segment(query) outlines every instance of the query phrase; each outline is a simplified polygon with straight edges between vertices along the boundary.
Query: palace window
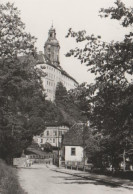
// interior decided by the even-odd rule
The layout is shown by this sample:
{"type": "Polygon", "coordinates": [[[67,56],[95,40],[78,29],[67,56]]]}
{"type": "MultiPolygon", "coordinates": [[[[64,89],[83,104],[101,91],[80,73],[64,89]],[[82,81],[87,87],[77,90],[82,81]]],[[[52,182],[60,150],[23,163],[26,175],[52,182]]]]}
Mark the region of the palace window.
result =
{"type": "Polygon", "coordinates": [[[62,134],[62,131],[59,131],[59,136],[63,135],[62,134]]]}

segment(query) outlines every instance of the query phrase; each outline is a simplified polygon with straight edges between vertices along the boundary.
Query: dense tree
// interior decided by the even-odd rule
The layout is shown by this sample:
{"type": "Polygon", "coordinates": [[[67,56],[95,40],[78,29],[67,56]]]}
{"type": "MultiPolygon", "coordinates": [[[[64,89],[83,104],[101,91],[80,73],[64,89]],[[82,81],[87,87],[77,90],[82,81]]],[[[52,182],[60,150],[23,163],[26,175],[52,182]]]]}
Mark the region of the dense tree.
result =
{"type": "Polygon", "coordinates": [[[60,81],[57,85],[56,90],[55,97],[55,101],[56,105],[61,113],[61,114],[63,118],[62,118],[63,120],[62,121],[70,126],[72,126],[74,123],[83,121],[82,111],[80,105],[79,107],[80,102],[79,104],[79,98],[78,101],[76,100],[75,95],[76,89],[74,90],[67,91],[66,89],[60,81]]]}
{"type": "Polygon", "coordinates": [[[91,107],[89,103],[90,103],[90,98],[89,96],[90,92],[87,87],[88,86],[87,83],[83,83],[79,85],[75,88],[68,91],[68,96],[69,100],[75,104],[77,106],[81,113],[82,119],[85,121],[87,121],[87,117],[89,117],[89,114],[91,107]]]}
{"type": "MultiPolygon", "coordinates": [[[[133,105],[132,101],[133,89],[133,83],[128,81],[128,77],[133,74],[133,35],[132,31],[124,37],[123,41],[115,42],[113,41],[109,43],[101,41],[101,36],[97,36],[97,37],[93,35],[87,36],[85,31],[74,32],[70,28],[67,37],[70,36],[75,38],[77,42],[81,42],[85,41],[85,45],[84,48],[78,48],[70,50],[67,56],[73,56],[78,58],[81,62],[86,64],[89,68],[90,72],[96,74],[95,83],[87,87],[90,92],[88,96],[90,100],[90,114],[89,114],[92,126],[98,130],[98,134],[100,131],[102,140],[100,145],[102,153],[105,157],[110,158],[110,162],[117,167],[119,161],[119,157],[124,157],[125,152],[129,149],[132,144],[133,140],[133,132],[132,128],[133,120],[133,105]]],[[[123,27],[128,27],[132,28],[133,20],[133,8],[126,8],[124,4],[119,0],[115,1],[115,7],[111,7],[107,9],[101,9],[100,11],[101,17],[109,17],[109,16],[113,19],[120,20],[123,27]]]]}
{"type": "Polygon", "coordinates": [[[45,152],[52,152],[53,150],[53,148],[51,144],[47,142],[46,143],[41,145],[41,150],[43,150],[45,152]]]}
{"type": "Polygon", "coordinates": [[[34,44],[36,39],[32,36],[25,32],[25,27],[20,18],[20,14],[14,4],[6,3],[8,4],[0,4],[0,157],[6,159],[11,158],[19,154],[29,145],[32,140],[33,135],[39,134],[44,128],[44,120],[43,116],[45,108],[45,96],[43,90],[41,79],[41,76],[44,76],[40,69],[37,68],[36,58],[36,50],[34,44]]]}
{"type": "Polygon", "coordinates": [[[56,87],[55,96],[55,101],[56,103],[60,102],[64,102],[67,96],[67,91],[63,84],[61,83],[63,82],[58,82],[56,87]]]}
{"type": "Polygon", "coordinates": [[[57,105],[54,103],[50,101],[46,101],[46,105],[44,115],[45,121],[45,125],[50,125],[48,124],[52,125],[56,125],[63,124],[63,117],[57,105]]]}

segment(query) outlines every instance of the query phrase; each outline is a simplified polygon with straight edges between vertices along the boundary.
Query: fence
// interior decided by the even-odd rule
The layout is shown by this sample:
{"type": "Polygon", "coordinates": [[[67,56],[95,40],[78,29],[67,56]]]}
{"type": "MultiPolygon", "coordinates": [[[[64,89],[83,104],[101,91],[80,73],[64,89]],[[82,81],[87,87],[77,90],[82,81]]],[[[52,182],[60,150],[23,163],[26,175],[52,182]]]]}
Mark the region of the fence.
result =
{"type": "Polygon", "coordinates": [[[65,163],[65,168],[75,169],[80,170],[87,171],[91,171],[93,167],[93,164],[89,163],[91,164],[86,164],[86,165],[82,162],[72,161],[68,161],[66,162],[65,163]]]}
{"type": "Polygon", "coordinates": [[[41,158],[38,156],[39,157],[35,156],[37,157],[29,157],[15,158],[13,160],[13,165],[19,167],[25,167],[30,166],[35,163],[38,164],[48,164],[52,165],[53,163],[53,158],[49,158],[41,157],[41,158]]]}
{"type": "Polygon", "coordinates": [[[29,160],[33,163],[42,164],[51,164],[52,166],[53,162],[53,159],[51,158],[47,159],[31,159],[29,160]]]}

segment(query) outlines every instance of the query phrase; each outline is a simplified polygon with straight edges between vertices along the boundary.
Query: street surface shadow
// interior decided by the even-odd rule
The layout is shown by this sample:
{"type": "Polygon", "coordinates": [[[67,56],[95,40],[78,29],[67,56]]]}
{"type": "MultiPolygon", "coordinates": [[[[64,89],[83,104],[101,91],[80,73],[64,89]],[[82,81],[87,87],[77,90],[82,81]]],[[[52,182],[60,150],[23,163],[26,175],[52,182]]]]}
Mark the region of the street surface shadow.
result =
{"type": "Polygon", "coordinates": [[[28,167],[18,167],[20,168],[16,168],[19,169],[31,170],[35,169],[33,170],[39,170],[44,168],[40,168],[28,167]]]}
{"type": "Polygon", "coordinates": [[[74,177],[57,176],[51,176],[54,178],[60,178],[64,180],[64,181],[57,184],[61,184],[81,184],[79,185],[86,184],[101,185],[103,185],[107,187],[113,188],[117,188],[121,187],[112,183],[107,183],[101,180],[100,181],[94,180],[88,178],[74,177]]]}
{"type": "Polygon", "coordinates": [[[78,180],[71,182],[63,182],[60,184],[88,184],[99,185],[103,185],[107,187],[114,188],[118,188],[121,187],[110,183],[104,183],[106,182],[102,183],[104,182],[89,180],[91,181],[87,180],[89,181],[76,181],[78,180]]]}

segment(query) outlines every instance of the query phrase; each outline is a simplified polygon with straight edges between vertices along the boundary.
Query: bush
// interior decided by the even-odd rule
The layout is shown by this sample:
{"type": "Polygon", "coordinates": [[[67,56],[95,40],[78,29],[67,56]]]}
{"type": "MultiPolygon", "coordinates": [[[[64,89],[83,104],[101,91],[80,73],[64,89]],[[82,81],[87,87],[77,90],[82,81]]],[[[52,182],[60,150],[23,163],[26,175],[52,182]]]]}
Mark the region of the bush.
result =
{"type": "Polygon", "coordinates": [[[0,161],[0,193],[5,194],[26,194],[21,187],[18,180],[17,175],[16,169],[12,168],[13,167],[7,166],[1,159],[0,161]]]}

